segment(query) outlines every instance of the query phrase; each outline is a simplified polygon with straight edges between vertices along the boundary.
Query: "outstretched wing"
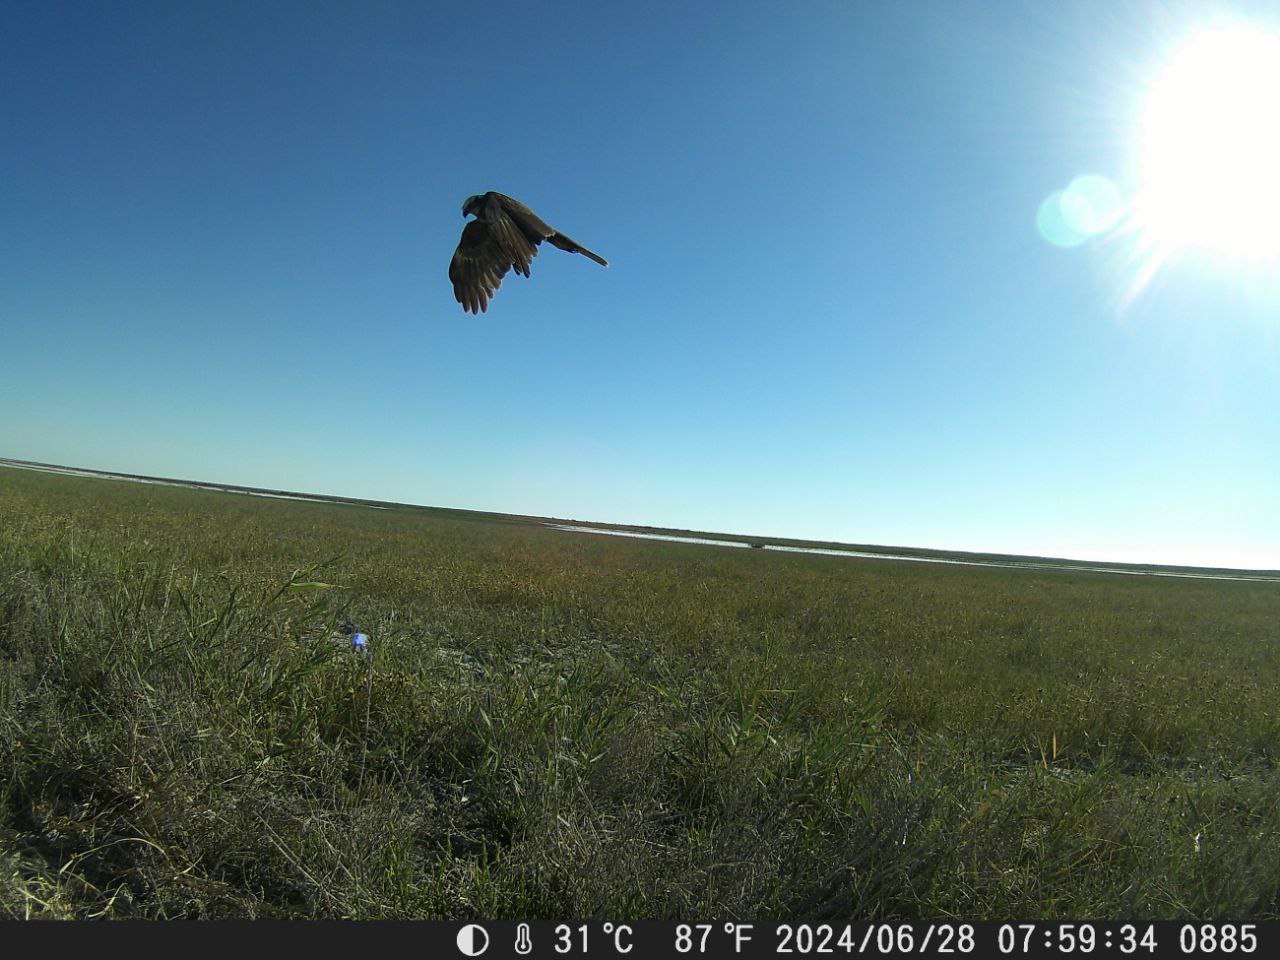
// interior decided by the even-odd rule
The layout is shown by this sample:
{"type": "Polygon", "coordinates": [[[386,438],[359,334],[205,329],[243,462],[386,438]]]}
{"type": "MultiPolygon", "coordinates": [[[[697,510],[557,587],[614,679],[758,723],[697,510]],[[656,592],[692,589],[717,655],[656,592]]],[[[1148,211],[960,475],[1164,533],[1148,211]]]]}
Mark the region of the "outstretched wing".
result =
{"type": "Polygon", "coordinates": [[[467,312],[476,313],[486,312],[488,302],[495,294],[508,270],[514,265],[527,277],[532,253],[525,255],[525,247],[532,249],[532,245],[526,242],[523,247],[512,243],[505,230],[493,230],[493,225],[479,220],[474,220],[467,223],[449,266],[449,276],[454,288],[455,298],[467,312]]]}
{"type": "Polygon", "coordinates": [[[528,234],[539,239],[545,238],[556,231],[552,228],[527,206],[514,198],[499,193],[493,192],[489,195],[496,200],[496,204],[491,204],[489,209],[517,223],[528,234]]]}
{"type": "Polygon", "coordinates": [[[537,227],[548,229],[527,207],[503,195],[492,192],[486,195],[486,208],[478,218],[488,223],[491,235],[517,271],[528,277],[530,265],[537,252],[537,246],[545,236],[537,227]]]}
{"type": "Polygon", "coordinates": [[[583,254],[603,266],[609,265],[606,260],[550,226],[533,212],[530,208],[513,198],[501,194],[493,193],[499,202],[490,209],[498,208],[504,216],[500,219],[512,222],[520,228],[520,232],[532,239],[535,244],[545,239],[558,248],[570,252],[583,254]]]}

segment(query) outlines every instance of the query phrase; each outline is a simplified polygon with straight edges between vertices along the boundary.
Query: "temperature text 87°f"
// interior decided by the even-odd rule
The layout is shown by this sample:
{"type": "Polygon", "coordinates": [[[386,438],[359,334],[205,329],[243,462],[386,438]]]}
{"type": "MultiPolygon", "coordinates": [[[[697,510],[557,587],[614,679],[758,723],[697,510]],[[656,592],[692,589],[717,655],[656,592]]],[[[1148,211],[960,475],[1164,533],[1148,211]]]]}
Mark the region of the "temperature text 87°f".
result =
{"type": "MultiPolygon", "coordinates": [[[[709,938],[716,926],[712,924],[697,924],[693,925],[681,924],[676,927],[675,949],[682,954],[690,953],[699,954],[706,952],[709,938]]],[[[753,924],[730,922],[723,925],[723,933],[732,938],[734,953],[740,953],[745,945],[752,939],[753,924]]]]}

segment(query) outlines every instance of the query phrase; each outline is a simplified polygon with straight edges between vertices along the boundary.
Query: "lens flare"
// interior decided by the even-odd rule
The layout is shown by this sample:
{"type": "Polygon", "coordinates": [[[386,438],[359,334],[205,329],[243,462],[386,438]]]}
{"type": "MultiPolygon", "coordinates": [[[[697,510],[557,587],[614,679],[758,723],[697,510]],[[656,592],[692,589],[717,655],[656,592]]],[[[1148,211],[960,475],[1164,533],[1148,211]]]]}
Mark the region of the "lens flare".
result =
{"type": "Polygon", "coordinates": [[[1036,215],[1036,223],[1039,233],[1047,242],[1060,247],[1074,247],[1084,242],[1088,236],[1073,226],[1074,217],[1067,212],[1070,205],[1065,191],[1058,190],[1052,193],[1041,203],[1036,215]]]}
{"type": "Polygon", "coordinates": [[[1124,201],[1119,186],[1104,176],[1090,174],[1077,177],[1071,182],[1064,193],[1071,198],[1068,213],[1074,218],[1072,224],[1076,229],[1089,236],[1101,235],[1111,230],[1119,222],[1124,210],[1124,201]]]}
{"type": "Polygon", "coordinates": [[[1042,202],[1037,212],[1036,223],[1041,236],[1050,243],[1062,247],[1078,246],[1090,238],[1105,234],[1118,223],[1124,213],[1124,201],[1120,189],[1108,178],[1094,174],[1076,176],[1065,189],[1053,192],[1042,202]]]}

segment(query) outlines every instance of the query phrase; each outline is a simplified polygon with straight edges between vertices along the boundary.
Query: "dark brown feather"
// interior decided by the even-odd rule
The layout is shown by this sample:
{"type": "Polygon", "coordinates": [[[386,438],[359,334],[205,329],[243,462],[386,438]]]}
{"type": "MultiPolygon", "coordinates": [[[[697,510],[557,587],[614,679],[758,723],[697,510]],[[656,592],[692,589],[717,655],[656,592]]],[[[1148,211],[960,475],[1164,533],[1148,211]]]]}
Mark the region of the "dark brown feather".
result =
{"type": "Polygon", "coordinates": [[[553,232],[545,238],[554,246],[560,249],[584,255],[598,263],[604,266],[608,266],[607,261],[603,258],[572,240],[563,234],[557,232],[553,232]]]}
{"type": "Polygon", "coordinates": [[[455,298],[470,313],[486,312],[488,302],[496,292],[511,263],[492,235],[488,225],[480,221],[470,221],[464,228],[461,240],[450,263],[449,276],[454,286],[455,298]]]}

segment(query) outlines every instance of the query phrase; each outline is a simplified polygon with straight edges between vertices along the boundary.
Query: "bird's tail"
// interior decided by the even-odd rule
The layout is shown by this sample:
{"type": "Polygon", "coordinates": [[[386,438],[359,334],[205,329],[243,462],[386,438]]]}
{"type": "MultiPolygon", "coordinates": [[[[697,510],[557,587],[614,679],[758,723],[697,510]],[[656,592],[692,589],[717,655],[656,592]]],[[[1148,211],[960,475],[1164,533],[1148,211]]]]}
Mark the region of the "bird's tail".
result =
{"type": "Polygon", "coordinates": [[[562,233],[553,233],[546,239],[554,246],[563,250],[584,255],[603,266],[608,266],[608,262],[603,258],[579,244],[562,233]]]}

